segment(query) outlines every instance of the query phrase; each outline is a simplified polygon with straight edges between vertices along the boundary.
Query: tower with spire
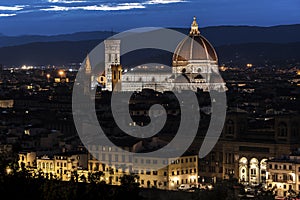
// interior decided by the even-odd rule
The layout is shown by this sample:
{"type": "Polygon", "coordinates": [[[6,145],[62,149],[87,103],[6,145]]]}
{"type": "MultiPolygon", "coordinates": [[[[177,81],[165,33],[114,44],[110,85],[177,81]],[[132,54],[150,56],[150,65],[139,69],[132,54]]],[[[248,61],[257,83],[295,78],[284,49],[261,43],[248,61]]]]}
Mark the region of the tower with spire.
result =
{"type": "Polygon", "coordinates": [[[92,69],[90,61],[89,55],[87,55],[85,61],[84,69],[85,71],[84,84],[84,88],[83,88],[85,96],[86,95],[90,95],[91,88],[92,76],[92,69]]]}

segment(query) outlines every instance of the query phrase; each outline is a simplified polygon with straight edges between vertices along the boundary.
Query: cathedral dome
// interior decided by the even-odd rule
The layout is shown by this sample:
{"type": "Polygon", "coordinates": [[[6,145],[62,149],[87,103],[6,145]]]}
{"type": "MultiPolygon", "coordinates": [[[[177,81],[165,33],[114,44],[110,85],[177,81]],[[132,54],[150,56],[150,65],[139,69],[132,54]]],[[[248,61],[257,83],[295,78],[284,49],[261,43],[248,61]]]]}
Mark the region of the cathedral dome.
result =
{"type": "Polygon", "coordinates": [[[178,45],[175,51],[173,56],[172,63],[173,67],[182,66],[186,66],[188,63],[188,61],[196,60],[199,61],[209,61],[216,62],[216,64],[218,60],[217,55],[213,47],[208,41],[208,40],[201,35],[198,29],[198,25],[196,21],[196,17],[194,17],[194,20],[191,26],[191,30],[188,36],[181,41],[178,45]]]}

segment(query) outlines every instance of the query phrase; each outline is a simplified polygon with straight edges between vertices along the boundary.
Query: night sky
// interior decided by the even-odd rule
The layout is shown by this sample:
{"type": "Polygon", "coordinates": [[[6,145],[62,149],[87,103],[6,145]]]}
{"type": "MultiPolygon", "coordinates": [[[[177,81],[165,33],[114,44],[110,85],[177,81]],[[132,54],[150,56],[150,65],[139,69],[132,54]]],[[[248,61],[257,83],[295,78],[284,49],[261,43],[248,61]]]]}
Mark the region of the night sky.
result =
{"type": "Polygon", "coordinates": [[[268,26],[288,24],[300,24],[300,0],[185,0],[109,0],[6,0],[0,0],[0,33],[7,35],[15,35],[34,34],[51,35],[87,31],[103,30],[124,31],[132,28],[145,27],[189,27],[192,21],[193,16],[196,16],[200,27],[220,25],[237,25],[268,26]]]}

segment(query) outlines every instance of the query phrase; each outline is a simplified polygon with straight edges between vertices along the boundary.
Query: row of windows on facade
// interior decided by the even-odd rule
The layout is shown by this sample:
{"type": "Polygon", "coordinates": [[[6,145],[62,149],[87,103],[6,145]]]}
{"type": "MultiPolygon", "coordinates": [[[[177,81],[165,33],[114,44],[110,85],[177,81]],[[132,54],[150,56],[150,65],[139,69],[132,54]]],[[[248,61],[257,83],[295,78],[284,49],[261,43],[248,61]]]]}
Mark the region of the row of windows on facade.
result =
{"type": "MultiPolygon", "coordinates": [[[[181,179],[181,184],[184,184],[187,183],[185,184],[190,183],[196,183],[196,179],[191,179],[190,177],[189,181],[188,183],[188,179],[181,179]]],[[[175,180],[177,181],[172,181],[172,182],[177,184],[178,186],[180,182],[179,180],[175,180]]]]}
{"type": "MultiPolygon", "coordinates": [[[[100,153],[96,151],[105,152],[118,152],[119,150],[119,148],[117,147],[111,147],[96,145],[92,145],[94,146],[90,146],[89,151],[90,153],[91,151],[90,158],[91,159],[93,159],[93,155],[95,158],[99,158],[100,153]]],[[[125,160],[125,157],[127,156],[129,160],[132,160],[132,156],[129,155],[122,155],[122,160],[125,160]]],[[[106,157],[107,154],[110,158],[113,154],[108,154],[102,153],[102,161],[104,157],[105,159],[106,157]]],[[[194,163],[196,160],[196,158],[191,158],[190,157],[190,162],[193,162],[193,159],[194,159],[194,163]]],[[[118,159],[118,156],[120,155],[115,155],[115,159],[118,159]]],[[[160,160],[166,161],[166,159],[162,159],[160,160]]],[[[185,162],[188,162],[187,158],[186,159],[187,161],[185,162]]],[[[181,161],[177,161],[175,162],[180,162],[181,161]]],[[[136,161],[138,160],[136,159],[135,159],[136,161]]],[[[173,161],[174,163],[175,161],[175,160],[173,161]]],[[[142,158],[141,161],[143,160],[142,158]]]]}
{"type": "MultiPolygon", "coordinates": [[[[98,153],[94,153],[95,158],[100,160],[101,161],[118,162],[120,161],[123,162],[129,161],[127,162],[131,163],[132,161],[132,156],[129,156],[121,155],[121,160],[119,160],[120,155],[115,154],[114,156],[114,160],[112,159],[113,155],[111,154],[106,154],[102,153],[101,158],[100,157],[98,153]],[[128,160],[126,158],[127,156],[128,160]]],[[[152,159],[142,159],[144,158],[139,159],[135,158],[134,161],[134,163],[149,164],[158,164],[159,161],[155,159],[151,160],[152,159]]],[[[192,158],[189,158],[173,160],[172,159],[171,164],[187,163],[196,162],[196,157],[192,158]]],[[[164,159],[161,159],[163,165],[168,164],[168,160],[164,159]]],[[[91,157],[92,159],[92,154],[91,157]]]]}
{"type": "MultiPolygon", "coordinates": [[[[72,160],[68,157],[64,156],[55,156],[55,159],[58,160],[72,160]]],[[[76,159],[79,160],[80,160],[80,156],[76,156],[76,159]]]]}
{"type": "Polygon", "coordinates": [[[107,147],[105,146],[93,145],[89,151],[93,150],[97,151],[101,150],[102,151],[106,151],[110,152],[113,151],[118,152],[119,148],[117,147],[107,147]]]}
{"type": "MultiPolygon", "coordinates": [[[[158,175],[158,172],[153,170],[151,174],[151,170],[133,170],[133,173],[138,174],[140,171],[140,174],[153,175],[158,175]]],[[[115,166],[115,168],[106,168],[106,171],[108,171],[112,170],[112,172],[116,172],[116,173],[120,172],[120,168],[124,172],[127,167],[125,166],[115,166]]],[[[100,169],[100,167],[98,163],[96,163],[94,168],[93,169],[93,165],[91,162],[89,169],[91,171],[99,171],[100,169]]],[[[132,166],[129,166],[129,171],[132,171],[132,166]]],[[[164,176],[167,176],[167,172],[164,172],[164,176]]],[[[104,165],[103,167],[102,165],[102,169],[105,169],[104,165]]]]}
{"type": "MultiPolygon", "coordinates": [[[[38,168],[45,169],[53,169],[53,164],[51,163],[46,163],[42,162],[44,163],[38,163],[38,168]]],[[[65,167],[65,168],[67,167],[67,163],[57,162],[57,167],[65,167]]],[[[76,163],[77,167],[79,166],[79,163],[76,163]]],[[[74,165],[73,166],[74,168],[74,165]]]]}
{"type": "Polygon", "coordinates": [[[181,174],[179,170],[175,171],[172,171],[172,172],[173,177],[175,175],[182,175],[187,174],[191,173],[189,174],[197,173],[197,171],[194,167],[194,169],[191,169],[181,170],[181,174]]]}
{"type": "MultiPolygon", "coordinates": [[[[273,182],[282,181],[294,181],[294,180],[292,175],[284,174],[280,174],[274,173],[276,174],[272,174],[272,180],[273,182]]],[[[299,179],[300,177],[300,176],[298,177],[299,179]]]]}
{"type": "MultiPolygon", "coordinates": [[[[288,170],[286,169],[291,170],[292,170],[292,165],[283,165],[273,164],[269,164],[269,169],[273,169],[273,165],[274,167],[274,169],[281,169],[288,170]]],[[[300,167],[298,167],[298,172],[300,172],[300,167]]]]}
{"type": "MultiPolygon", "coordinates": [[[[132,161],[132,156],[119,155],[115,154],[114,156],[114,160],[112,159],[113,155],[111,154],[104,154],[103,152],[100,159],[100,155],[98,153],[94,153],[95,158],[101,161],[116,162],[127,162],[131,163],[132,161]],[[121,158],[121,159],[118,158],[122,157],[121,158]],[[125,158],[127,157],[128,159],[125,158]]],[[[158,164],[158,160],[154,159],[153,160],[149,159],[136,159],[138,158],[134,159],[134,163],[149,164],[158,164]]],[[[168,161],[166,160],[162,160],[162,164],[168,164],[168,161]]],[[[93,156],[89,157],[92,158],[93,158],[93,156]]]]}
{"type": "Polygon", "coordinates": [[[190,158],[184,158],[186,159],[183,158],[175,160],[171,160],[171,164],[187,163],[192,162],[196,162],[196,157],[192,157],[190,158]]]}

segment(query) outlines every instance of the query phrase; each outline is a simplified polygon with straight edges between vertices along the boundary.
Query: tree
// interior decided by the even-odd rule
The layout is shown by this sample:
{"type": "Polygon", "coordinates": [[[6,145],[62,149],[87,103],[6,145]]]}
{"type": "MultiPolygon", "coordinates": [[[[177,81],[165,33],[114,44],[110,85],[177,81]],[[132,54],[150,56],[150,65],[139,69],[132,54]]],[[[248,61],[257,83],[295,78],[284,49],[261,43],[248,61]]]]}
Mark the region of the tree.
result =
{"type": "Polygon", "coordinates": [[[139,181],[138,183],[139,177],[139,176],[135,174],[125,174],[120,178],[121,186],[123,186],[127,188],[134,188],[139,187],[139,181]]]}
{"type": "Polygon", "coordinates": [[[84,174],[83,174],[79,177],[80,181],[81,181],[85,183],[87,180],[84,174]]]}
{"type": "Polygon", "coordinates": [[[79,176],[76,170],[74,171],[72,171],[71,174],[71,181],[78,182],[79,176]]]}
{"type": "Polygon", "coordinates": [[[96,183],[96,184],[101,182],[100,178],[101,180],[101,176],[102,177],[105,175],[104,172],[100,171],[92,173],[90,173],[88,175],[88,181],[91,183],[96,183]]]}

